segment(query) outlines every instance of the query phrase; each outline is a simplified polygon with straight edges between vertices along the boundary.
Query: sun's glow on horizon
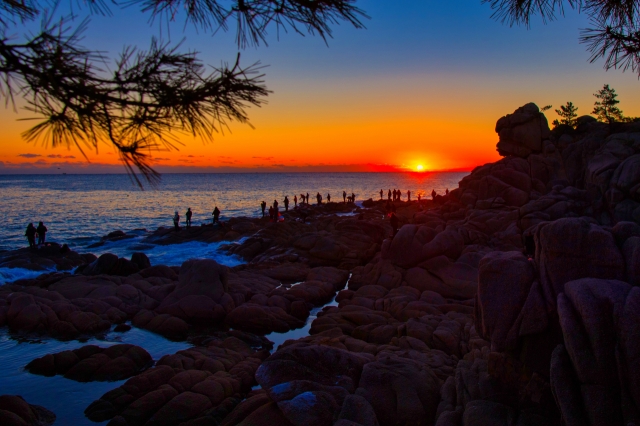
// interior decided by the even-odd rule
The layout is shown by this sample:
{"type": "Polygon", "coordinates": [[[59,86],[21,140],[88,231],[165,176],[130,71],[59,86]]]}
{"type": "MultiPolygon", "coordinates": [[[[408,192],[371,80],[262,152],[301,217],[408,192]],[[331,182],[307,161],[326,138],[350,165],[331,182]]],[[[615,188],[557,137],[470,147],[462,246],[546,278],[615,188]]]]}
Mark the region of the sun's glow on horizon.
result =
{"type": "Polygon", "coordinates": [[[424,166],[422,164],[418,164],[416,168],[418,172],[419,171],[423,171],[424,170],[424,166]]]}

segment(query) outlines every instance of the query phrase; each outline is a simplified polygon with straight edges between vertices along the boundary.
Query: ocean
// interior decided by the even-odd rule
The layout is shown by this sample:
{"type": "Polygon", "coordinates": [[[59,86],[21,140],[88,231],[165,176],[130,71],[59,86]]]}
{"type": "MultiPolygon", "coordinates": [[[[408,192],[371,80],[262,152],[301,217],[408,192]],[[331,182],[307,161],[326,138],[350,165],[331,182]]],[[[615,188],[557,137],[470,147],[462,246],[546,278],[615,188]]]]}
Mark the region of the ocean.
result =
{"type": "MultiPolygon", "coordinates": [[[[0,251],[27,246],[24,230],[29,222],[43,221],[48,229],[47,240],[67,244],[74,250],[99,254],[110,251],[121,256],[129,254],[146,235],[161,226],[172,227],[172,218],[176,209],[183,218],[188,207],[192,208],[194,225],[210,221],[214,205],[221,210],[221,219],[240,216],[255,217],[260,216],[260,204],[263,199],[269,204],[276,198],[282,205],[283,196],[288,195],[292,205],[294,195],[310,193],[312,202],[316,193],[320,192],[325,200],[330,193],[333,200],[342,200],[342,191],[355,194],[358,203],[369,198],[379,199],[379,191],[397,188],[402,190],[404,200],[408,189],[412,191],[412,199],[430,194],[433,188],[439,193],[458,187],[458,182],[468,173],[441,172],[437,173],[272,173],[238,174],[165,174],[155,188],[139,189],[126,174],[88,175],[0,175],[0,212],[6,224],[0,228],[0,251]],[[118,229],[137,236],[133,239],[110,243],[96,249],[86,248],[107,234],[118,229]]],[[[178,264],[190,257],[215,257],[217,245],[194,242],[166,247],[156,246],[145,251],[153,263],[178,264]]],[[[239,263],[239,259],[221,259],[230,266],[239,263]]]]}

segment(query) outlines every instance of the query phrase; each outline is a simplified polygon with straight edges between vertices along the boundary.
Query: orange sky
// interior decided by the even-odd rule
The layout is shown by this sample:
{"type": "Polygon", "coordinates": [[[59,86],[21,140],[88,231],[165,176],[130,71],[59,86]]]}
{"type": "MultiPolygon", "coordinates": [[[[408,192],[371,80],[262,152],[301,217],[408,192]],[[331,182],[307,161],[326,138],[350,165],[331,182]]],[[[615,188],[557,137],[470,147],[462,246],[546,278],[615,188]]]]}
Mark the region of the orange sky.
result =
{"type": "MultiPolygon", "coordinates": [[[[294,170],[307,171],[381,171],[406,168],[413,169],[420,163],[427,170],[470,170],[475,166],[500,159],[495,150],[497,138],[494,128],[497,118],[530,101],[560,105],[564,96],[552,93],[553,86],[545,96],[535,93],[535,86],[516,89],[518,84],[498,79],[481,82],[468,75],[459,85],[457,93],[450,93],[444,76],[407,76],[394,85],[383,85],[384,78],[372,78],[365,81],[315,81],[312,87],[305,80],[270,81],[269,86],[274,92],[265,106],[248,110],[254,128],[239,124],[231,125],[232,132],[217,136],[214,142],[206,144],[186,137],[178,150],[152,153],[157,167],[162,172],[187,171],[185,167],[195,167],[194,171],[225,171],[255,169],[262,171],[294,170]],[[503,86],[504,93],[495,94],[503,86]]],[[[101,145],[98,152],[88,150],[91,163],[87,164],[76,148],[46,148],[25,142],[19,134],[30,126],[30,121],[15,121],[26,114],[4,109],[0,115],[0,125],[3,130],[0,140],[0,161],[4,162],[5,172],[27,167],[54,168],[50,171],[123,172],[116,155],[108,144],[101,145]],[[101,164],[116,165],[106,169],[101,164]]],[[[590,92],[581,97],[573,96],[575,104],[592,103],[590,92]]],[[[638,101],[626,100],[627,112],[640,111],[638,101]]],[[[557,117],[554,112],[547,112],[549,122],[557,117]]]]}
{"type": "MultiPolygon", "coordinates": [[[[242,51],[245,65],[260,59],[266,64],[266,85],[272,92],[265,106],[248,110],[254,128],[232,123],[231,130],[208,144],[186,138],[179,151],[153,152],[156,167],[160,172],[213,171],[365,171],[411,169],[422,163],[425,170],[469,170],[478,165],[497,160],[495,124],[500,117],[529,102],[558,108],[569,100],[579,107],[579,115],[591,113],[595,92],[606,83],[617,89],[622,110],[629,116],[640,116],[640,86],[636,75],[615,70],[604,72],[601,63],[588,64],[589,55],[578,41],[578,29],[585,24],[583,16],[575,14],[546,26],[534,26],[532,30],[506,27],[490,19],[491,10],[478,3],[464,15],[455,7],[468,4],[458,0],[433,8],[415,0],[409,8],[392,8],[387,1],[363,1],[363,6],[373,17],[363,32],[341,25],[327,47],[319,38],[287,35],[265,47],[242,51]]],[[[16,119],[28,117],[9,108],[0,110],[0,173],[27,172],[125,172],[111,146],[103,144],[97,153],[90,150],[88,164],[77,149],[53,149],[26,143],[20,136],[32,123],[16,119]]],[[[206,64],[235,57],[232,35],[216,35],[216,49],[212,49],[209,36],[188,34],[186,46],[200,50],[206,64]]],[[[110,38],[102,37],[106,28],[112,28],[114,18],[94,17],[92,23],[97,35],[89,33],[87,44],[114,53],[132,38],[131,32],[110,32],[110,38]]],[[[136,44],[146,44],[153,31],[142,26],[136,44]]],[[[124,15],[116,19],[130,19],[129,29],[139,17],[124,15]]],[[[557,117],[553,110],[546,112],[550,122],[557,117]]]]}

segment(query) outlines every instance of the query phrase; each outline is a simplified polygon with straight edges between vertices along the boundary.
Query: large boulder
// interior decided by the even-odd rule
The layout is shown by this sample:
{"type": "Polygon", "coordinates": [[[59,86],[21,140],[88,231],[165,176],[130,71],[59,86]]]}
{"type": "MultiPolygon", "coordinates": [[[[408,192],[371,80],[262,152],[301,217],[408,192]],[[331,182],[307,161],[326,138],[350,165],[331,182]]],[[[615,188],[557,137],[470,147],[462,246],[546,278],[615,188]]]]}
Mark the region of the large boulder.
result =
{"type": "Polygon", "coordinates": [[[564,284],[569,281],[586,277],[623,280],[625,276],[625,266],[624,259],[617,245],[611,232],[595,224],[593,220],[588,218],[564,218],[556,221],[539,225],[535,236],[536,250],[536,260],[539,266],[540,281],[547,298],[554,302],[556,296],[564,290],[564,284]]]}
{"type": "Polygon", "coordinates": [[[139,265],[125,258],[118,258],[118,256],[110,253],[105,253],[91,263],[78,269],[78,273],[85,275],[98,275],[105,274],[109,275],[126,276],[136,273],[140,270],[139,265]]]}
{"type": "Polygon", "coordinates": [[[550,131],[547,120],[545,116],[534,103],[530,103],[499,119],[496,125],[496,131],[499,135],[499,140],[497,147],[499,154],[505,156],[512,155],[525,158],[531,154],[542,152],[543,146],[543,141],[549,137],[550,131]]]}
{"type": "Polygon", "coordinates": [[[439,393],[440,383],[438,379],[428,366],[416,361],[398,357],[390,356],[368,364],[364,366],[356,394],[365,398],[373,408],[381,426],[409,425],[424,426],[433,424],[440,397],[439,393]]]}
{"type": "Polygon", "coordinates": [[[558,312],[564,338],[564,346],[560,346],[554,351],[551,366],[551,383],[558,405],[567,424],[605,425],[622,424],[638,424],[640,420],[640,339],[640,289],[620,281],[585,278],[565,283],[565,292],[558,296],[558,312]]]}
{"type": "Polygon", "coordinates": [[[358,354],[332,347],[302,343],[298,343],[287,347],[281,348],[269,358],[263,362],[256,373],[256,380],[266,390],[282,383],[298,380],[306,380],[313,381],[321,385],[342,387],[349,392],[354,392],[358,385],[363,366],[373,359],[365,354],[358,354]]]}
{"type": "Polygon", "coordinates": [[[65,378],[81,382],[98,381],[111,381],[122,380],[137,374],[152,364],[153,360],[146,350],[137,346],[129,344],[119,344],[104,349],[94,345],[88,345],[72,351],[65,351],[54,354],[49,354],[33,360],[25,367],[29,372],[46,376],[63,375],[65,378]]]}
{"type": "Polygon", "coordinates": [[[56,415],[52,412],[40,406],[28,404],[22,397],[11,395],[0,395],[0,423],[4,426],[48,426],[53,424],[56,419],[56,415]]]}
{"type": "Polygon", "coordinates": [[[158,308],[161,309],[169,306],[188,296],[195,296],[209,299],[218,303],[228,288],[228,268],[210,259],[191,259],[183,263],[180,269],[179,282],[174,291],[167,296],[162,302],[158,308]]]}
{"type": "Polygon", "coordinates": [[[478,313],[479,331],[482,336],[491,342],[491,350],[496,351],[503,351],[508,348],[514,349],[518,335],[518,328],[514,327],[529,294],[534,278],[535,267],[521,252],[491,252],[480,261],[478,292],[476,308],[478,313]]]}

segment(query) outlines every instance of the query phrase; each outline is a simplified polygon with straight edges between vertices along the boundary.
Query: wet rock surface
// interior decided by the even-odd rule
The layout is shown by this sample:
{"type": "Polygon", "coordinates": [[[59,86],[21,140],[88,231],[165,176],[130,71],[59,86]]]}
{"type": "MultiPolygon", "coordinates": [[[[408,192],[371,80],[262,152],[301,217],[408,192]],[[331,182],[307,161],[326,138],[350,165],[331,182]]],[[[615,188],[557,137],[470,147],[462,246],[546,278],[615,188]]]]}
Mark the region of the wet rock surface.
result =
{"type": "Polygon", "coordinates": [[[4,426],[21,426],[25,425],[32,426],[47,426],[51,425],[55,422],[56,418],[55,414],[43,407],[36,405],[32,405],[28,403],[20,396],[8,395],[0,395],[0,423],[4,426]]]}
{"type": "Polygon", "coordinates": [[[129,344],[122,344],[104,348],[93,345],[88,345],[78,349],[51,354],[35,359],[26,365],[25,369],[32,373],[46,376],[63,375],[65,378],[81,382],[98,381],[115,381],[122,380],[135,375],[152,365],[153,361],[148,352],[142,348],[129,344]]]}
{"type": "Polygon", "coordinates": [[[70,271],[76,267],[95,260],[97,258],[92,254],[80,254],[74,251],[70,250],[66,244],[61,245],[54,242],[50,242],[33,248],[26,248],[0,253],[0,267],[11,268],[21,268],[36,271],[56,270],[59,271],[70,271]]]}
{"type": "Polygon", "coordinates": [[[192,241],[227,242],[221,249],[244,258],[246,263],[229,269],[210,260],[189,260],[180,267],[152,265],[141,255],[124,260],[112,255],[85,260],[79,274],[52,273],[0,287],[0,325],[7,325],[13,332],[40,333],[67,340],[98,333],[128,322],[175,340],[193,339],[197,335],[214,336],[199,340],[193,348],[168,355],[97,400],[85,411],[89,419],[116,425],[382,425],[640,425],[639,363],[640,309],[637,289],[640,278],[640,176],[635,167],[640,157],[640,126],[633,123],[602,124],[582,117],[576,130],[562,125],[551,131],[536,105],[528,104],[497,121],[499,161],[476,168],[449,194],[427,201],[394,203],[401,228],[394,237],[388,222],[386,201],[367,200],[363,209],[347,202],[301,207],[283,213],[284,222],[239,218],[224,223],[179,230],[159,229],[146,241],[157,245],[192,241]],[[308,336],[286,341],[274,351],[261,335],[301,328],[312,317],[308,336]]]}

